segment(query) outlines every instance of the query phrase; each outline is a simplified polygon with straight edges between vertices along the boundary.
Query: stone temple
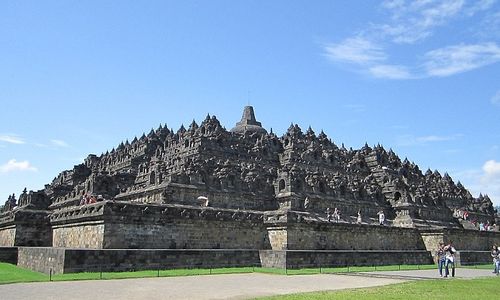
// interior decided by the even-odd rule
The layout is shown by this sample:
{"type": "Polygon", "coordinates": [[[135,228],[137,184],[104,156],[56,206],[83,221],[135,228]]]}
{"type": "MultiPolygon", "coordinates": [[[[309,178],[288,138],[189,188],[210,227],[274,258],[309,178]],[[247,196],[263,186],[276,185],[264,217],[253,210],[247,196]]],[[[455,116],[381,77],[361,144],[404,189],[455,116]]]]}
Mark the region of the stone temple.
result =
{"type": "Polygon", "coordinates": [[[424,172],[415,164],[378,145],[355,150],[336,145],[324,132],[317,134],[310,128],[304,132],[293,123],[282,137],[268,131],[256,120],[253,108],[249,106],[244,109],[242,119],[228,132],[214,116],[209,115],[198,125],[194,120],[187,129],[183,126],[176,132],[163,126],[131,141],[124,142],[101,156],[89,155],[83,163],[61,173],[41,191],[24,191],[17,197],[13,193],[0,210],[0,259],[43,272],[77,272],[98,269],[110,270],[145,269],[157,267],[258,266],[288,268],[366,264],[429,263],[439,242],[453,240],[463,262],[490,261],[487,252],[492,243],[500,243],[499,231],[479,231],[474,223],[499,223],[488,195],[475,198],[460,182],[455,183],[449,175],[429,170],[424,172]],[[379,225],[378,214],[383,213],[386,219],[384,225],[379,225]],[[330,217],[335,208],[340,212],[339,219],[330,217]]]}

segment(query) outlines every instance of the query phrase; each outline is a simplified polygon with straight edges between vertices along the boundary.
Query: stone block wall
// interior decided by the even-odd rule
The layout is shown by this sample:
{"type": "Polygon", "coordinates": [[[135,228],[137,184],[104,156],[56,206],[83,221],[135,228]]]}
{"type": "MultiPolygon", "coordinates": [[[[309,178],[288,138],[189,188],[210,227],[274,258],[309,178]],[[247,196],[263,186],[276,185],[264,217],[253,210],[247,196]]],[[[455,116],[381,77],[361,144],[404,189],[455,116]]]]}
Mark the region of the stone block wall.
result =
{"type": "Polygon", "coordinates": [[[184,249],[180,250],[160,249],[121,249],[103,249],[99,250],[89,249],[40,248],[29,248],[19,247],[19,266],[48,274],[52,269],[52,274],[109,271],[153,270],[162,269],[189,268],[210,268],[256,266],[260,266],[259,250],[220,249],[214,250],[194,250],[184,249]]]}
{"type": "Polygon", "coordinates": [[[15,225],[12,225],[0,228],[0,246],[7,247],[13,247],[15,244],[16,229],[15,225]]]}
{"type": "Polygon", "coordinates": [[[446,229],[442,230],[433,230],[421,231],[422,238],[426,246],[427,250],[435,252],[438,247],[440,242],[447,243],[453,240],[453,244],[457,251],[489,251],[493,244],[500,245],[500,232],[495,232],[472,230],[467,230],[446,229]]]}
{"type": "Polygon", "coordinates": [[[30,269],[31,270],[48,274],[52,270],[52,274],[60,273],[64,273],[65,249],[48,247],[47,248],[33,247],[18,247],[18,266],[24,268],[30,269]]]}
{"type": "Polygon", "coordinates": [[[131,223],[107,223],[105,226],[105,238],[103,248],[108,249],[216,249],[270,249],[263,225],[241,221],[242,222],[228,221],[218,221],[214,220],[208,221],[196,219],[174,219],[164,223],[151,224],[147,223],[143,224],[131,223]]]}
{"type": "Polygon", "coordinates": [[[278,268],[282,269],[286,268],[287,258],[287,251],[285,250],[261,250],[259,252],[261,267],[266,268],[278,268]]]}
{"type": "Polygon", "coordinates": [[[257,199],[255,194],[232,191],[227,190],[221,191],[213,190],[207,191],[202,183],[190,184],[181,184],[168,182],[157,186],[153,186],[148,189],[133,191],[129,191],[118,195],[116,199],[122,201],[131,201],[141,203],[179,204],[182,205],[201,206],[205,203],[197,198],[201,196],[206,197],[210,200],[210,205],[213,207],[228,209],[259,210],[269,209],[272,198],[268,199],[257,199]]]}
{"type": "Polygon", "coordinates": [[[80,222],[64,225],[54,226],[53,231],[53,247],[74,248],[82,248],[99,249],[103,248],[105,226],[103,221],[89,221],[87,222],[80,222]]]}
{"type": "MultiPolygon", "coordinates": [[[[485,264],[492,263],[492,258],[490,254],[490,251],[469,251],[463,250],[459,252],[460,254],[460,258],[461,264],[465,266],[468,265],[481,264],[485,264]]],[[[493,268],[493,263],[492,265],[492,270],[493,268]]]]}
{"type": "Polygon", "coordinates": [[[472,251],[470,250],[482,251],[486,251],[490,250],[493,244],[500,245],[500,232],[493,232],[470,230],[444,230],[445,242],[452,240],[453,244],[458,251],[465,250],[472,251]]]}
{"type": "Polygon", "coordinates": [[[45,211],[36,211],[22,208],[6,213],[4,213],[0,219],[0,246],[50,246],[52,243],[52,231],[47,216],[49,214],[45,211]]]}
{"type": "Polygon", "coordinates": [[[359,266],[397,265],[410,264],[432,264],[432,259],[431,254],[427,251],[410,250],[402,251],[379,251],[368,250],[358,251],[309,251],[289,250],[287,253],[287,268],[291,268],[324,267],[359,266]]]}
{"type": "Polygon", "coordinates": [[[18,256],[18,248],[16,247],[4,247],[0,246],[0,262],[3,262],[13,264],[17,264],[18,256]]]}
{"type": "Polygon", "coordinates": [[[15,246],[23,246],[44,247],[52,245],[52,229],[48,224],[44,223],[30,223],[25,222],[16,225],[15,246]]]}
{"type": "Polygon", "coordinates": [[[55,247],[98,249],[227,249],[270,249],[269,241],[261,212],[247,211],[176,205],[149,205],[118,202],[104,202],[82,207],[73,208],[55,213],[51,217],[54,230],[53,237],[53,243],[55,247]]]}
{"type": "Polygon", "coordinates": [[[273,250],[286,250],[288,245],[287,231],[287,227],[285,226],[280,226],[276,227],[268,227],[267,230],[268,238],[270,242],[270,245],[273,250]]]}
{"type": "Polygon", "coordinates": [[[425,245],[417,229],[402,228],[371,225],[364,225],[340,223],[294,223],[288,225],[287,242],[287,249],[290,250],[426,250],[425,245]]]}

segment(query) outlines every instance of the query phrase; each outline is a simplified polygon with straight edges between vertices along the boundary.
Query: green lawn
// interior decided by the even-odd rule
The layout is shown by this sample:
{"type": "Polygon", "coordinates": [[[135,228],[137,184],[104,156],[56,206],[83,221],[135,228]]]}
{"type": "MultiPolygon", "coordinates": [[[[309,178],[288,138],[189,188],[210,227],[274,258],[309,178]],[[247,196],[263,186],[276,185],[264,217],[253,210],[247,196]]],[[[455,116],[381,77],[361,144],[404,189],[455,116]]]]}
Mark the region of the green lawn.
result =
{"type": "Polygon", "coordinates": [[[48,281],[48,277],[44,274],[20,268],[14,265],[5,263],[0,263],[0,284],[22,282],[31,282],[44,281],[48,281]]]}
{"type": "Polygon", "coordinates": [[[469,280],[455,279],[444,279],[416,281],[374,288],[346,290],[331,292],[322,292],[298,294],[260,298],[257,299],[261,300],[316,300],[339,299],[353,299],[357,300],[364,299],[380,299],[384,300],[397,299],[414,300],[429,299],[437,299],[441,300],[446,299],[479,299],[483,300],[488,299],[497,299],[500,294],[500,278],[495,277],[469,280]]]}
{"type": "MultiPolygon", "coordinates": [[[[111,279],[141,278],[158,277],[186,276],[243,273],[250,273],[254,272],[281,275],[302,275],[326,273],[335,273],[377,271],[432,269],[437,267],[434,265],[397,265],[393,266],[359,267],[319,268],[290,269],[286,270],[282,269],[260,268],[255,267],[204,269],[187,269],[159,270],[127,272],[106,272],[58,274],[52,276],[52,281],[90,280],[111,279]]],[[[4,263],[0,263],[0,284],[23,282],[28,282],[49,281],[50,277],[48,275],[20,268],[14,265],[4,263]]],[[[491,268],[490,264],[476,267],[479,268],[491,268]]]]}
{"type": "MultiPolygon", "coordinates": [[[[151,277],[162,277],[185,276],[226,274],[241,273],[249,273],[261,271],[264,272],[268,272],[268,270],[256,270],[251,267],[243,267],[241,268],[229,268],[207,269],[184,269],[141,271],[129,272],[110,272],[78,273],[74,273],[53,275],[51,279],[54,281],[91,280],[108,279],[146,278],[151,277]]],[[[18,267],[14,265],[5,263],[0,263],[0,284],[24,282],[32,282],[49,281],[50,279],[49,275],[32,271],[18,267]]]]}

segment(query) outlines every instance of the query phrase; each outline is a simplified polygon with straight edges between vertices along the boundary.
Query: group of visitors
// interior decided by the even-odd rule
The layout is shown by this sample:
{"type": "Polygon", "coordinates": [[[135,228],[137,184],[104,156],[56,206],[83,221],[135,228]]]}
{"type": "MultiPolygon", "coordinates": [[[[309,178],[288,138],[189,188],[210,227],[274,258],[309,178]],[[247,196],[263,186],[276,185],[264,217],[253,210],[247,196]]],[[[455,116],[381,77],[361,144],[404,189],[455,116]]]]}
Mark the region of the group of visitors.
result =
{"type": "MultiPolygon", "coordinates": [[[[337,223],[341,220],[341,214],[340,210],[336,207],[332,210],[331,208],[327,208],[326,211],[326,215],[328,222],[332,222],[333,221],[337,223]]],[[[385,224],[385,215],[383,210],[380,210],[377,214],[380,226],[385,224]]],[[[358,210],[357,214],[356,223],[358,224],[362,224],[362,217],[361,210],[358,210]]]]}
{"type": "Polygon", "coordinates": [[[332,218],[337,224],[341,219],[341,213],[340,211],[336,206],[332,212],[331,208],[327,208],[326,212],[327,216],[328,223],[332,221],[332,218]]]}
{"type": "Polygon", "coordinates": [[[446,278],[450,275],[451,270],[451,276],[455,278],[455,256],[456,250],[453,246],[450,240],[446,246],[442,241],[439,245],[437,252],[438,268],[440,276],[446,278]],[[444,270],[444,275],[443,273],[444,270]]]}
{"type": "Polygon", "coordinates": [[[496,224],[490,225],[489,221],[485,221],[487,222],[479,222],[479,224],[478,226],[480,231],[492,231],[496,230],[496,224]]]}
{"type": "Polygon", "coordinates": [[[96,203],[104,200],[104,199],[101,194],[97,196],[93,194],[87,194],[83,195],[80,201],[80,206],[82,205],[86,205],[96,203]]]}
{"type": "MultiPolygon", "coordinates": [[[[445,278],[449,276],[451,271],[451,276],[454,277],[455,275],[455,256],[456,250],[453,246],[451,241],[446,245],[441,242],[437,250],[436,254],[438,262],[438,268],[440,276],[445,278]]],[[[500,247],[495,244],[492,247],[491,252],[491,256],[493,260],[494,269],[493,273],[498,276],[500,273],[500,247]]]]}
{"type": "Polygon", "coordinates": [[[459,209],[454,209],[453,216],[456,218],[460,218],[464,220],[468,220],[467,219],[469,215],[468,211],[463,210],[459,209]]]}

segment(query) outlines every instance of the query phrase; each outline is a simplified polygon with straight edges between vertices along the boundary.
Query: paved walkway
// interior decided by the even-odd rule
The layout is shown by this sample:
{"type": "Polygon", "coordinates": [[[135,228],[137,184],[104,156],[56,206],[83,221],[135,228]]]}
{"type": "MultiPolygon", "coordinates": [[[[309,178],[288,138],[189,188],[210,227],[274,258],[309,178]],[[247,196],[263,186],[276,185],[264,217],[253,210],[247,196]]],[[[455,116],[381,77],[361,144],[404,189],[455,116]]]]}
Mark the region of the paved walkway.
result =
{"type": "MultiPolygon", "coordinates": [[[[371,272],[367,272],[357,273],[358,275],[363,276],[367,276],[381,278],[387,278],[407,280],[432,279],[437,279],[441,278],[438,273],[437,269],[435,270],[428,270],[406,271],[389,271],[371,272]]],[[[468,279],[480,277],[497,276],[492,273],[492,269],[484,270],[486,269],[469,269],[457,268],[455,276],[457,278],[468,279]]],[[[444,277],[443,280],[447,280],[444,277]]]]}
{"type": "MultiPolygon", "coordinates": [[[[160,278],[64,282],[30,283],[0,285],[0,298],[10,300],[23,299],[72,299],[76,300],[85,299],[105,299],[110,300],[141,299],[249,299],[254,297],[317,291],[379,286],[403,282],[407,280],[419,279],[417,277],[438,278],[435,270],[414,271],[361,273],[356,276],[336,275],[322,274],[324,275],[285,276],[254,273],[244,274],[160,278]]],[[[484,276],[492,276],[491,271],[485,270],[473,270],[459,269],[456,276],[468,278],[484,276]]]]}

